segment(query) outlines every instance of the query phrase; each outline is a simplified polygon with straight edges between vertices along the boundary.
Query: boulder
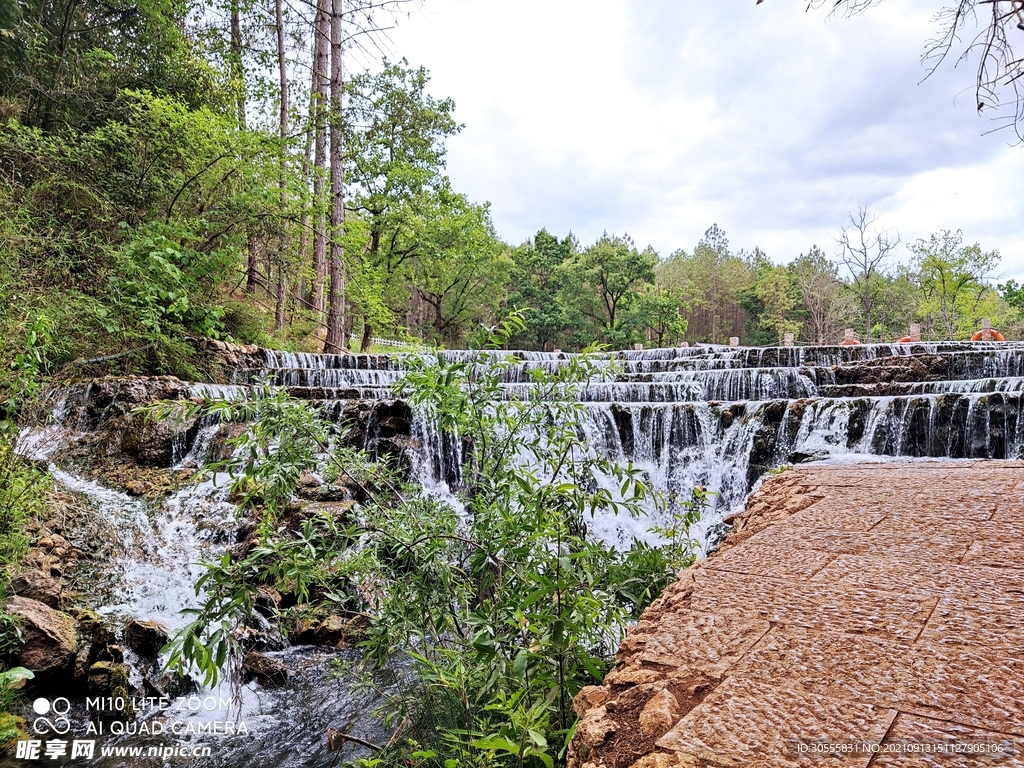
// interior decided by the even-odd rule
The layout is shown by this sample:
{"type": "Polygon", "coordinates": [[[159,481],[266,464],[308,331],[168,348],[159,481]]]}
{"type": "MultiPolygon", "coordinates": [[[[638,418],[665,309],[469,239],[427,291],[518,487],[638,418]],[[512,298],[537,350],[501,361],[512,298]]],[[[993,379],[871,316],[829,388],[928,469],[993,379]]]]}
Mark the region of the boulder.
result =
{"type": "Polygon", "coordinates": [[[163,625],[153,621],[144,621],[137,619],[130,619],[125,628],[125,640],[129,648],[144,658],[151,658],[156,656],[167,643],[169,638],[167,630],[163,625]]]}
{"type": "Polygon", "coordinates": [[[338,648],[349,647],[353,642],[365,637],[369,624],[369,618],[359,615],[350,618],[338,615],[332,615],[322,620],[310,622],[301,621],[289,637],[290,641],[295,644],[311,644],[332,646],[338,648]]]}
{"type": "Polygon", "coordinates": [[[282,685],[287,681],[288,671],[284,663],[257,651],[251,651],[243,658],[242,667],[245,681],[255,679],[261,684],[267,686],[277,686],[282,685]]]}
{"type": "Polygon", "coordinates": [[[649,736],[655,735],[659,736],[663,735],[676,724],[680,716],[680,708],[679,703],[675,696],[666,688],[655,694],[647,703],[641,711],[639,717],[639,722],[642,732],[649,736]]]}
{"type": "Polygon", "coordinates": [[[36,569],[29,569],[11,581],[11,588],[14,594],[28,599],[35,600],[55,609],[60,609],[62,593],[61,583],[48,574],[36,569]]]}
{"type": "Polygon", "coordinates": [[[127,665],[108,661],[95,662],[88,670],[87,687],[89,693],[95,696],[116,696],[119,689],[127,689],[129,669],[127,665]]]}
{"type": "MultiPolygon", "coordinates": [[[[172,466],[175,438],[180,439],[188,429],[173,419],[152,419],[141,413],[132,413],[125,418],[119,452],[141,466],[166,468],[172,466]]],[[[137,496],[146,490],[136,481],[139,488],[132,491],[137,496]]]]}
{"type": "Polygon", "coordinates": [[[39,601],[15,595],[9,602],[6,608],[7,612],[21,619],[25,642],[18,659],[19,664],[38,674],[57,673],[70,670],[77,654],[79,645],[74,618],[39,601]]]}

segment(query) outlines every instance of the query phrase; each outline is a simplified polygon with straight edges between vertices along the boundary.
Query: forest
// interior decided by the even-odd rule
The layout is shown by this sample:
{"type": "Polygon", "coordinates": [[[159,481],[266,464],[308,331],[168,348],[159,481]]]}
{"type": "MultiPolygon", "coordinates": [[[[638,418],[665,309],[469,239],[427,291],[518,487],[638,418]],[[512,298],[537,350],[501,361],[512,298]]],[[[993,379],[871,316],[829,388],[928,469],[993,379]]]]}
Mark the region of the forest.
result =
{"type": "Polygon", "coordinates": [[[186,338],[196,335],[295,350],[371,351],[374,338],[459,348],[474,329],[515,309],[525,310],[527,328],[510,341],[513,348],[576,350],[595,340],[614,346],[710,343],[776,344],[789,332],[801,343],[835,343],[849,326],[865,341],[898,339],[917,321],[927,339],[968,339],[983,316],[1009,335],[1017,335],[1024,295],[1013,280],[997,286],[999,256],[951,229],[906,244],[864,207],[836,226],[835,242],[809,245],[805,254],[773,254],[735,248],[716,224],[697,242],[665,255],[640,246],[624,232],[583,244],[570,232],[540,231],[526,243],[505,243],[493,226],[489,205],[460,193],[445,173],[445,141],[461,130],[452,100],[431,93],[428,69],[402,60],[356,66],[378,54],[376,34],[406,3],[322,0],[312,5],[231,0],[200,7],[184,0],[150,0],[121,8],[99,0],[32,1],[5,5],[0,22],[0,316],[5,402],[38,373],[53,373],[77,362],[119,354],[113,370],[197,375],[186,338]]]}

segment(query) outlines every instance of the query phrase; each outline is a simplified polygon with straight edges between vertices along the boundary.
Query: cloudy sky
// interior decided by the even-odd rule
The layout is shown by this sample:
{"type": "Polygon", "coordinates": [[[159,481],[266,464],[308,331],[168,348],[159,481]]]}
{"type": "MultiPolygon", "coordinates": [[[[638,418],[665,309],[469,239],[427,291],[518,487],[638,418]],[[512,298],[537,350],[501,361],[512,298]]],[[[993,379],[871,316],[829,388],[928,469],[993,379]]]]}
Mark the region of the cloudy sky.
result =
{"type": "Polygon", "coordinates": [[[775,261],[786,262],[816,243],[832,254],[836,235],[849,211],[868,204],[906,243],[943,229],[962,229],[967,240],[1002,253],[1001,277],[1024,276],[1024,148],[1012,145],[1015,136],[978,117],[973,108],[974,65],[948,61],[928,80],[919,59],[940,0],[891,0],[852,20],[831,18],[823,11],[805,12],[805,0],[715,0],[425,0],[424,6],[391,32],[391,53],[431,70],[433,95],[453,97],[464,131],[449,142],[448,169],[456,188],[478,201],[491,200],[496,228],[504,240],[519,244],[543,226],[560,236],[572,230],[585,245],[604,233],[629,233],[640,247],[651,244],[664,256],[679,248],[691,250],[711,223],[724,228],[734,249],[760,247],[775,261]]]}

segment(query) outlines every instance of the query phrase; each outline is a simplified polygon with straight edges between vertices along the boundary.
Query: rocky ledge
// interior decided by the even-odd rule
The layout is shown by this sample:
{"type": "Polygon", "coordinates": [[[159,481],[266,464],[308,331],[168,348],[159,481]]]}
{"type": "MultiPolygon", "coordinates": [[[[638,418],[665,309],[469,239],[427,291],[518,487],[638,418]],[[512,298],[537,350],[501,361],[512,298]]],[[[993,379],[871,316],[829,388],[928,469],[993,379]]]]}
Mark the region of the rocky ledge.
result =
{"type": "Polygon", "coordinates": [[[1010,461],[885,463],[795,469],[767,479],[734,522],[734,530],[716,554],[691,568],[650,607],[627,636],[603,685],[585,688],[574,701],[579,721],[568,764],[577,768],[734,768],[754,766],[1024,765],[1024,653],[1024,502],[1024,463],[1010,461]]]}

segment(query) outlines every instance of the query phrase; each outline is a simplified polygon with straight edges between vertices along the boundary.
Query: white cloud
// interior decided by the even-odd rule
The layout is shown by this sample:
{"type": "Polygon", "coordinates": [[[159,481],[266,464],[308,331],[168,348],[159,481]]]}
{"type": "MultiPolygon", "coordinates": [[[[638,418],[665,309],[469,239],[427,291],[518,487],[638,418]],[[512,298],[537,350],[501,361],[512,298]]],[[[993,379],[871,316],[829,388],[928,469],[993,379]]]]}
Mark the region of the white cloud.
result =
{"type": "Polygon", "coordinates": [[[919,85],[926,72],[918,62],[936,0],[884,3],[854,20],[832,19],[792,2],[681,3],[676,0],[426,0],[426,5],[392,33],[394,52],[432,70],[432,93],[455,98],[458,118],[467,128],[449,143],[449,170],[456,187],[478,200],[491,200],[498,233],[511,242],[521,241],[543,226],[560,235],[572,229],[585,244],[604,232],[629,232],[640,245],[653,244],[662,254],[692,246],[713,222],[723,227],[736,247],[762,246],[775,260],[788,260],[815,242],[827,248],[849,210],[871,203],[889,225],[914,238],[945,228],[963,228],[968,239],[1002,251],[1007,275],[1024,274],[1024,218],[1014,214],[1021,202],[1024,149],[1007,147],[1008,135],[980,135],[991,126],[974,114],[971,63],[953,69],[952,61],[919,85]]]}

